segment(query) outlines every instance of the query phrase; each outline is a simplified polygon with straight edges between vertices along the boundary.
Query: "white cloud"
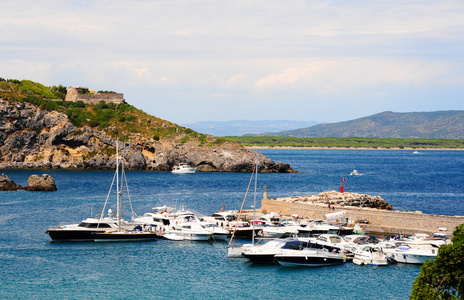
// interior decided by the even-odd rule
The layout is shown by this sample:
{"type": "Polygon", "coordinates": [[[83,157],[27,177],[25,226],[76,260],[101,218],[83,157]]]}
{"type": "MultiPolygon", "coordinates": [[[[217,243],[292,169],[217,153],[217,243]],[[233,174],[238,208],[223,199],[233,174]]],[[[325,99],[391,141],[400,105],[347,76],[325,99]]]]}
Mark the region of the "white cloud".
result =
{"type": "MultiPolygon", "coordinates": [[[[422,86],[451,83],[455,83],[456,79],[451,71],[457,67],[447,62],[438,62],[423,60],[415,60],[395,59],[387,57],[379,57],[375,58],[335,58],[305,62],[298,66],[292,66],[258,79],[255,84],[259,89],[282,90],[311,90],[315,93],[326,94],[343,94],[353,89],[368,88],[381,85],[393,87],[398,86],[422,86]]],[[[464,84],[464,79],[461,75],[460,81],[464,84]]]]}
{"type": "MultiPolygon", "coordinates": [[[[420,102],[427,109],[427,101],[412,100],[427,94],[446,94],[449,99],[460,99],[464,79],[462,46],[464,42],[464,2],[451,0],[366,1],[242,0],[222,2],[210,0],[191,1],[181,0],[166,1],[124,0],[60,1],[4,0],[0,12],[0,63],[1,77],[36,80],[48,84],[85,85],[94,89],[115,90],[133,95],[130,103],[144,105],[148,96],[158,100],[162,96],[166,104],[162,109],[172,110],[174,117],[206,119],[219,101],[229,117],[235,113],[239,119],[241,111],[234,106],[268,103],[269,114],[279,115],[298,103],[300,112],[308,107],[306,99],[311,98],[313,104],[323,98],[328,103],[349,103],[360,110],[366,109],[366,98],[382,101],[388,97],[399,99],[403,108],[415,109],[420,102]],[[183,116],[177,110],[181,101],[189,115],[183,116]],[[415,91],[414,95],[403,96],[405,90],[415,91]],[[281,107],[278,103],[284,100],[287,106],[281,107]]],[[[455,106],[449,101],[441,101],[444,110],[455,106]]],[[[213,115],[222,114],[215,110],[213,115]]],[[[395,110],[393,103],[389,110],[395,110]]]]}

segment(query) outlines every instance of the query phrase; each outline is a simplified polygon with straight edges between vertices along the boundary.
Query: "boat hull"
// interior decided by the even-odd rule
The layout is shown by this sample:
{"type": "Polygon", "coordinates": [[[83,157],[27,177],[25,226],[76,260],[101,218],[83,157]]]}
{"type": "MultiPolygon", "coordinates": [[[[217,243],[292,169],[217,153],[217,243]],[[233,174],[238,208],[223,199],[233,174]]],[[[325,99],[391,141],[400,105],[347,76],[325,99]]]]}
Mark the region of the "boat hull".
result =
{"type": "Polygon", "coordinates": [[[275,255],[275,259],[281,266],[294,266],[317,267],[324,266],[339,265],[345,263],[346,259],[343,256],[327,254],[325,255],[307,253],[309,254],[298,253],[294,255],[289,254],[281,255],[275,255]]]}
{"type": "Polygon", "coordinates": [[[261,254],[263,253],[248,253],[244,252],[242,255],[251,262],[255,264],[268,264],[277,263],[277,261],[275,259],[275,253],[261,254]]]}
{"type": "Polygon", "coordinates": [[[105,232],[103,233],[94,233],[93,236],[95,242],[118,242],[139,241],[145,241],[154,240],[158,238],[157,234],[149,232],[105,232]]]}
{"type": "Polygon", "coordinates": [[[388,260],[385,258],[386,259],[367,258],[360,258],[355,256],[354,260],[353,258],[353,263],[359,265],[363,265],[380,266],[384,266],[388,265],[388,260]]]}
{"type": "Polygon", "coordinates": [[[432,255],[420,255],[408,253],[394,253],[396,254],[391,254],[389,257],[395,261],[399,263],[412,264],[423,264],[428,260],[432,260],[436,257],[432,255]]]}
{"type": "Polygon", "coordinates": [[[211,234],[194,233],[182,232],[168,232],[164,235],[166,239],[177,240],[181,240],[200,241],[208,241],[213,238],[211,234]]]}
{"type": "Polygon", "coordinates": [[[221,234],[223,233],[213,233],[212,238],[214,240],[223,241],[227,239],[230,235],[227,233],[221,234]]]}
{"type": "MultiPolygon", "coordinates": [[[[253,228],[237,228],[237,230],[235,230],[234,237],[236,238],[247,239],[252,239],[253,235],[253,228]]],[[[255,233],[255,237],[259,235],[257,234],[262,230],[260,229],[256,229],[255,227],[254,231],[255,233]]],[[[231,231],[230,229],[231,235],[234,231],[233,228],[231,231]]]]}
{"type": "Polygon", "coordinates": [[[51,237],[52,241],[79,241],[77,242],[86,241],[94,241],[94,234],[97,233],[102,233],[105,231],[101,230],[97,231],[93,230],[76,230],[56,229],[50,229],[45,232],[51,237]]]}

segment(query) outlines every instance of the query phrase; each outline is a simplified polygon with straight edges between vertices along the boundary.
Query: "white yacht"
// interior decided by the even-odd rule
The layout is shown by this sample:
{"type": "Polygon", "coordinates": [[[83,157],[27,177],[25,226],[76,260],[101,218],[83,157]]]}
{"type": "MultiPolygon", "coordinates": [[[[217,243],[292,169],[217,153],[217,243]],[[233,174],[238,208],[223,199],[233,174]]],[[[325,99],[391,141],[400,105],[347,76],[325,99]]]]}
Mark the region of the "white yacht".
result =
{"type": "Polygon", "coordinates": [[[145,223],[141,224],[129,224],[122,219],[121,204],[123,194],[123,190],[119,191],[119,177],[127,184],[124,169],[124,153],[122,159],[119,158],[118,141],[116,143],[116,169],[113,180],[104,205],[101,214],[96,217],[87,218],[78,224],[73,224],[63,225],[53,228],[48,229],[46,232],[53,241],[98,241],[102,240],[109,241],[119,241],[152,240],[157,238],[157,234],[153,231],[151,226],[137,226],[140,225],[146,225],[145,223]],[[106,209],[113,186],[116,180],[116,217],[112,209],[108,209],[108,217],[104,217],[103,213],[106,209]],[[121,164],[121,173],[119,168],[121,164]]]}
{"type": "Polygon", "coordinates": [[[196,172],[196,168],[191,167],[190,165],[185,163],[182,163],[174,167],[173,170],[171,172],[175,174],[192,174],[196,172]]]}
{"type": "Polygon", "coordinates": [[[182,240],[203,241],[208,241],[213,239],[213,230],[205,227],[198,222],[194,221],[190,221],[192,222],[187,222],[172,226],[171,228],[165,230],[164,238],[174,240],[182,240]]]}
{"type": "Polygon", "coordinates": [[[387,255],[387,259],[396,262],[400,263],[413,264],[422,264],[429,260],[434,260],[438,253],[438,248],[431,246],[428,247],[414,248],[409,245],[402,244],[404,245],[395,246],[391,247],[386,246],[382,247],[383,252],[387,255]]]}
{"type": "Polygon", "coordinates": [[[270,225],[266,224],[262,224],[257,227],[257,228],[261,228],[261,235],[265,238],[281,238],[287,236],[289,236],[287,228],[284,226],[270,225]]]}
{"type": "Polygon", "coordinates": [[[337,234],[341,231],[340,227],[328,224],[320,220],[318,221],[314,221],[310,222],[307,226],[298,228],[298,233],[300,234],[307,235],[330,234],[337,234]]]}
{"type": "Polygon", "coordinates": [[[242,255],[243,256],[253,263],[267,264],[268,263],[277,263],[274,258],[275,255],[281,253],[286,249],[298,250],[303,247],[306,242],[302,240],[296,239],[288,238],[286,239],[277,239],[271,240],[261,245],[257,245],[249,247],[245,247],[243,250],[242,255]]]}
{"type": "Polygon", "coordinates": [[[218,211],[213,214],[214,215],[203,217],[204,221],[210,222],[228,230],[231,233],[235,232],[233,237],[249,239],[252,238],[254,232],[256,237],[260,233],[261,229],[258,227],[253,228],[249,222],[245,221],[239,220],[236,211],[218,211]]]}
{"type": "Polygon", "coordinates": [[[383,249],[375,245],[364,245],[359,247],[357,251],[354,254],[353,263],[359,265],[367,265],[380,266],[384,266],[388,264],[387,255],[381,250],[383,249]]]}
{"type": "Polygon", "coordinates": [[[61,225],[57,227],[48,229],[46,232],[50,237],[54,241],[94,241],[94,233],[101,233],[107,231],[114,230],[118,229],[117,219],[113,217],[113,213],[111,209],[108,212],[108,217],[102,218],[88,218],[77,224],[73,224],[61,225]]]}
{"type": "Polygon", "coordinates": [[[203,227],[212,231],[212,240],[219,241],[223,241],[227,239],[230,235],[230,232],[227,230],[218,226],[215,224],[209,222],[203,221],[200,222],[200,223],[203,227]]]}
{"type": "Polygon", "coordinates": [[[302,250],[286,250],[281,253],[275,255],[274,257],[277,262],[283,266],[306,266],[310,267],[323,266],[337,265],[342,264],[346,262],[345,256],[341,253],[333,252],[326,249],[318,249],[306,248],[302,250]]]}

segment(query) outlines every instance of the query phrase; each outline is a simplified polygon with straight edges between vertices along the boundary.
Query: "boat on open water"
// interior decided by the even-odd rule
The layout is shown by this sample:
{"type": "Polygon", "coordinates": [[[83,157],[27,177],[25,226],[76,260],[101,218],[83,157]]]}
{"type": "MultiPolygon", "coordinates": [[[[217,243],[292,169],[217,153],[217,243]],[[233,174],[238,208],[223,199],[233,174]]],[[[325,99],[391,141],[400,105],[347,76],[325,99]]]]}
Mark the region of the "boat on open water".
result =
{"type": "Polygon", "coordinates": [[[191,167],[189,164],[184,163],[180,163],[179,165],[174,166],[173,170],[171,172],[175,174],[193,174],[196,172],[196,168],[191,167]]]}

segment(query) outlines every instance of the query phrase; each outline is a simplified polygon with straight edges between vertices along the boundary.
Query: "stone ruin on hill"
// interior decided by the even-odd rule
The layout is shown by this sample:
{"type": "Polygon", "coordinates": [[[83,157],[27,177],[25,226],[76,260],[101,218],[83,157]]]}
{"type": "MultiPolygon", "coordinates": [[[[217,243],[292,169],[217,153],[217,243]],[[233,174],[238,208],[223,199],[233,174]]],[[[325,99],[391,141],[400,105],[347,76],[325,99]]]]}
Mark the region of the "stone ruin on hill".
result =
{"type": "Polygon", "coordinates": [[[84,89],[89,90],[86,88],[75,88],[70,86],[67,90],[65,101],[70,101],[74,102],[81,101],[85,103],[97,104],[101,101],[105,101],[106,103],[111,102],[115,104],[120,104],[125,103],[124,94],[120,93],[107,92],[105,93],[91,93],[89,94],[80,92],[84,89]]]}

